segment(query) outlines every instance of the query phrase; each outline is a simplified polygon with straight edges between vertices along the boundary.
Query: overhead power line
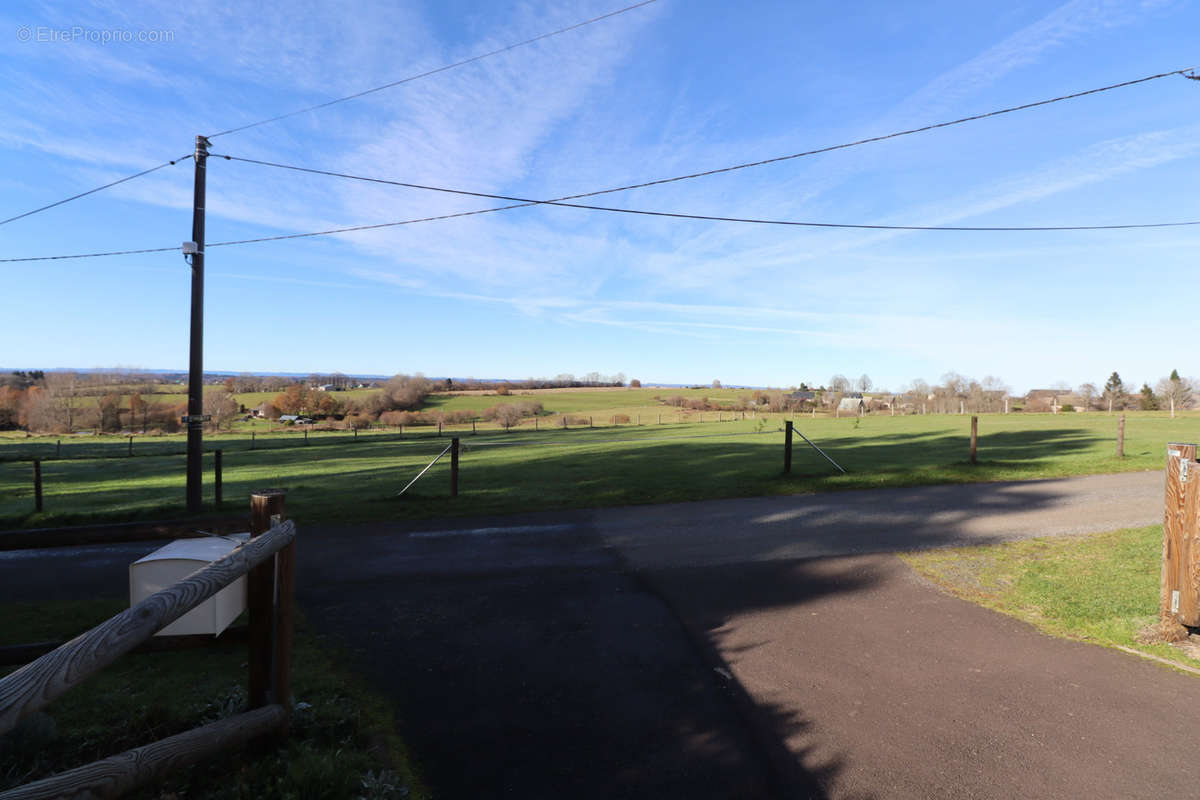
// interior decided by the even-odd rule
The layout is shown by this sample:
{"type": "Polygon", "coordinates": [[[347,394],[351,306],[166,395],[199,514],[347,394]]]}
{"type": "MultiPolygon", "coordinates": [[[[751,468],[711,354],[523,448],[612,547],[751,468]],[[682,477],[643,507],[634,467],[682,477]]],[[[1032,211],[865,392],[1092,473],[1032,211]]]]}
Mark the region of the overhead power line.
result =
{"type": "MultiPolygon", "coordinates": [[[[714,175],[833,151],[951,126],[1143,83],[1172,75],[1191,76],[1186,74],[1197,68],[1189,67],[958,119],[781,156],[667,178],[544,200],[512,198],[507,196],[427,186],[280,164],[231,156],[219,156],[232,160],[332,176],[394,185],[417,189],[516,201],[508,205],[390,222],[350,226],[303,233],[286,234],[223,242],[208,243],[209,247],[236,245],[320,236],[401,226],[478,215],[537,205],[560,205],[599,211],[701,220],[827,228],[930,231],[1079,231],[1194,226],[1200,221],[1079,226],[1018,226],[996,227],[972,226],[899,226],[756,219],[615,208],[572,204],[568,201],[714,175]]],[[[170,251],[173,247],[80,254],[0,259],[0,263],[11,263],[111,256],[170,251]]],[[[88,194],[174,163],[174,161],[79,195],[88,194]]]]}
{"type": "Polygon", "coordinates": [[[628,12],[653,3],[658,0],[644,0],[635,4],[556,30],[549,32],[459,61],[352,94],[212,134],[206,137],[210,139],[245,130],[352,100],[466,65],[584,27],[628,12]]]}
{"type": "MultiPolygon", "coordinates": [[[[608,13],[456,62],[349,95],[209,135],[209,139],[245,130],[358,98],[466,65],[581,28],[653,3],[658,0],[643,0],[643,1],[608,13]]],[[[0,221],[0,226],[58,206],[148,174],[193,156],[189,154],[140,172],[0,221]]]]}
{"type": "MultiPolygon", "coordinates": [[[[1200,225],[1200,221],[1070,226],[933,226],[819,222],[709,215],[601,206],[566,202],[562,199],[543,200],[425,185],[283,164],[223,154],[213,154],[211,157],[307,173],[388,185],[419,190],[508,201],[514,205],[386,224],[409,224],[462,215],[485,213],[522,207],[546,205],[595,211],[696,220],[799,227],[864,229],[875,230],[946,231],[986,231],[1007,232],[1030,231],[1074,231],[1193,226],[1200,225]]],[[[574,195],[581,198],[605,192],[596,192],[589,195],[574,195]]]]}
{"type": "Polygon", "coordinates": [[[192,154],[188,154],[142,171],[119,179],[49,204],[0,221],[0,225],[6,224],[58,206],[151,173],[184,160],[192,158],[192,154]]]}

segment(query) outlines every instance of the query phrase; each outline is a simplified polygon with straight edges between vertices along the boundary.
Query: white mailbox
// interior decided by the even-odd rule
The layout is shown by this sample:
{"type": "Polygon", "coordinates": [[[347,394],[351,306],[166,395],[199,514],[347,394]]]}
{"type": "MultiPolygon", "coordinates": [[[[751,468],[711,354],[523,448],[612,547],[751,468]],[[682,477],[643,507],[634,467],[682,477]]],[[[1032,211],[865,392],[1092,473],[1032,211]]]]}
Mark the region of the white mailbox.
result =
{"type": "MultiPolygon", "coordinates": [[[[211,537],[176,540],[130,564],[130,599],[132,605],[178,582],[192,573],[227,554],[249,538],[248,532],[224,537],[211,537]]],[[[246,579],[242,576],[201,604],[161,630],[156,635],[220,634],[246,609],[246,579]]]]}

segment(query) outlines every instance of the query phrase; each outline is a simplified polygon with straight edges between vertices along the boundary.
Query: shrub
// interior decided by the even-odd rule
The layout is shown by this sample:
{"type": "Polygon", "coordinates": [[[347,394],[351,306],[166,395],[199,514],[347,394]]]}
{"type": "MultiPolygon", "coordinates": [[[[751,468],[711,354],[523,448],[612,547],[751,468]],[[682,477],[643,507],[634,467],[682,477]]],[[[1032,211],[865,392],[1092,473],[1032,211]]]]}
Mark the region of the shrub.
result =
{"type": "Polygon", "coordinates": [[[1073,412],[1077,409],[1071,404],[1065,404],[1060,407],[1060,411],[1067,412],[1073,412]]]}

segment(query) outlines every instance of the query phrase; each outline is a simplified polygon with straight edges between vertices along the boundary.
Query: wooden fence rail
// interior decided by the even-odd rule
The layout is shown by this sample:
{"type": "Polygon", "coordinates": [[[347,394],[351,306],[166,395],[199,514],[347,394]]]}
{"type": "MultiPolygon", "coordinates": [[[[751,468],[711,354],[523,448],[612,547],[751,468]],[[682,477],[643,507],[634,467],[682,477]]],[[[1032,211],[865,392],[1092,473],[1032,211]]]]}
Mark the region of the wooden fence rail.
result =
{"type": "Polygon", "coordinates": [[[296,535],[294,522],[287,521],[170,587],[154,594],[0,680],[0,734],[10,731],[21,718],[36,711],[116,660],[247,572],[293,542],[296,535]]]}
{"type": "Polygon", "coordinates": [[[287,713],[282,705],[272,704],[181,733],[117,755],[0,793],[0,800],[42,800],[46,798],[112,798],[163,777],[173,770],[199,762],[222,751],[242,745],[252,739],[279,729],[286,722],[287,713]]]}

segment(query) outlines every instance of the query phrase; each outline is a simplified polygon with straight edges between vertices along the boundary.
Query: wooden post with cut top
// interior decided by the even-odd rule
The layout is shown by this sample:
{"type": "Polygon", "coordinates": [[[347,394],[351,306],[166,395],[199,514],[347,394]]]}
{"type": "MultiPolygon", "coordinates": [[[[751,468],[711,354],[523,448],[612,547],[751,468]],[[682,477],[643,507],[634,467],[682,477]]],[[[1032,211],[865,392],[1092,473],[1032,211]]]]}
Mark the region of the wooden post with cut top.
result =
{"type": "Polygon", "coordinates": [[[451,460],[450,491],[451,497],[458,497],[459,474],[460,440],[458,437],[453,437],[451,444],[451,460]]]}
{"type": "Polygon", "coordinates": [[[35,495],[35,510],[39,512],[43,511],[43,493],[41,467],[41,463],[40,459],[34,459],[33,464],[34,493],[35,495]]]}
{"type": "Polygon", "coordinates": [[[975,465],[977,461],[977,446],[978,424],[978,417],[973,415],[971,419],[971,432],[970,437],[969,460],[970,464],[975,465]]]}
{"type": "Polygon", "coordinates": [[[1119,417],[1118,428],[1117,457],[1122,459],[1124,456],[1125,426],[1125,415],[1123,414],[1119,417]]]}
{"type": "MultiPolygon", "coordinates": [[[[248,666],[248,699],[251,710],[266,705],[272,667],[272,649],[276,560],[269,559],[247,573],[247,592],[249,655],[248,666]]],[[[274,521],[284,521],[286,491],[281,489],[266,489],[251,493],[251,510],[250,531],[252,539],[270,530],[274,521]]]]}
{"type": "MultiPolygon", "coordinates": [[[[1189,523],[1188,504],[1189,484],[1193,485],[1200,481],[1200,473],[1196,472],[1196,461],[1197,445],[1189,443],[1169,443],[1167,449],[1161,578],[1159,614],[1161,621],[1175,621],[1181,602],[1182,587],[1180,582],[1184,561],[1182,557],[1185,528],[1189,523]]],[[[1195,513],[1195,501],[1193,498],[1191,520],[1194,525],[1195,513]]]]}

